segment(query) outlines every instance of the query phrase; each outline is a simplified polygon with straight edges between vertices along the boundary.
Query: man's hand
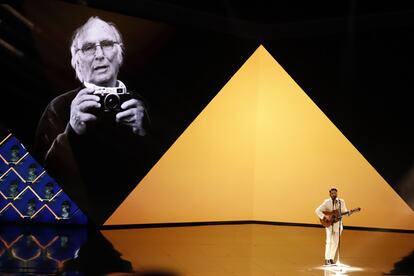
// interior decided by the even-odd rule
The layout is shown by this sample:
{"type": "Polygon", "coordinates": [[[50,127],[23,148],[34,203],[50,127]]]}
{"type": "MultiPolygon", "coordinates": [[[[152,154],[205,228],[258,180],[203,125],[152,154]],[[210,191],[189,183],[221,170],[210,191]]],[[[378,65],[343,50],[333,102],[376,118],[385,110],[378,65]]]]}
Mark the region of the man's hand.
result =
{"type": "Polygon", "coordinates": [[[70,117],[70,125],[72,128],[78,135],[82,135],[86,133],[88,123],[96,120],[98,118],[89,112],[92,110],[97,109],[101,106],[99,102],[100,98],[97,96],[92,94],[95,90],[92,88],[85,88],[80,90],[77,95],[73,100],[71,104],[70,117]]]}
{"type": "Polygon", "coordinates": [[[116,122],[126,125],[131,127],[133,133],[143,136],[146,134],[145,130],[143,127],[143,121],[145,109],[143,103],[136,99],[130,99],[122,104],[121,107],[122,111],[116,114],[116,122]]]}

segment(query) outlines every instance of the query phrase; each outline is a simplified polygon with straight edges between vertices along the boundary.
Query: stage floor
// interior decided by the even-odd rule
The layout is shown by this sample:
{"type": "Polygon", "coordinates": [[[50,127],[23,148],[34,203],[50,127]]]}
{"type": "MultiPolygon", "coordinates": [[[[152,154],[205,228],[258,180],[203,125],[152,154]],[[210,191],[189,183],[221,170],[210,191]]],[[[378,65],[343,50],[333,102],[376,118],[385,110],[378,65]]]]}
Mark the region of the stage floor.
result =
{"type": "Polygon", "coordinates": [[[159,275],[186,275],[190,276],[211,275],[242,275],[266,276],[275,275],[382,275],[386,274],[413,275],[414,261],[414,234],[389,232],[344,230],[341,240],[340,262],[346,266],[323,268],[324,254],[325,232],[324,228],[289,226],[283,226],[252,224],[244,225],[226,225],[138,229],[116,230],[105,230],[101,232],[122,255],[122,258],[131,262],[134,271],[144,274],[151,272],[164,272],[159,275]]]}
{"type": "Polygon", "coordinates": [[[13,226],[0,225],[0,275],[19,275],[23,274],[42,275],[123,275],[158,276],[201,276],[206,275],[219,276],[223,275],[238,276],[304,275],[414,275],[414,234],[389,232],[345,230],[342,236],[340,262],[347,266],[335,267],[323,267],[325,232],[324,228],[254,224],[235,224],[233,225],[218,225],[107,230],[98,231],[93,229],[62,227],[53,228],[37,227],[25,225],[13,226]]]}

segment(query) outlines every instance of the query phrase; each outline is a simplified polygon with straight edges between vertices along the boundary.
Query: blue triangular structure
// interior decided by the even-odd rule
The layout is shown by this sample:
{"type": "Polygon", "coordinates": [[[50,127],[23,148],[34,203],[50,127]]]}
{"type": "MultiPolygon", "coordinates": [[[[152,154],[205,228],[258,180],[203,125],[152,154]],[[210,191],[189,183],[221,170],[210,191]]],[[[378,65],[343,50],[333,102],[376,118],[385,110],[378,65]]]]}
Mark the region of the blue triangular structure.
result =
{"type": "Polygon", "coordinates": [[[19,140],[10,133],[2,131],[0,138],[0,221],[17,222],[24,222],[29,223],[34,222],[58,224],[86,224],[88,220],[86,216],[53,179],[47,173],[44,169],[30,154],[19,140]]]}

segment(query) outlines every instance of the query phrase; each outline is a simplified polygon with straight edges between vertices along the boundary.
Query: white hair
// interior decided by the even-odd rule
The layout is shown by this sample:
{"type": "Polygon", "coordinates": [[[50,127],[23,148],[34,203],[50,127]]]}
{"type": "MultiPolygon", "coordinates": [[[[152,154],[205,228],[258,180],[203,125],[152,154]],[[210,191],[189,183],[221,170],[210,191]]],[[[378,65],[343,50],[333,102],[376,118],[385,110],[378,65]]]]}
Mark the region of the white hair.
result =
{"type": "Polygon", "coordinates": [[[74,69],[76,73],[76,77],[82,82],[84,81],[83,77],[80,71],[79,64],[79,57],[78,53],[79,47],[79,40],[81,36],[94,22],[99,21],[106,23],[112,31],[115,37],[117,43],[114,45],[117,50],[117,57],[120,65],[122,65],[124,52],[124,49],[122,37],[119,31],[116,27],[114,23],[105,21],[96,16],[92,16],[81,26],[75,30],[72,37],[70,49],[71,53],[71,64],[74,69]]]}

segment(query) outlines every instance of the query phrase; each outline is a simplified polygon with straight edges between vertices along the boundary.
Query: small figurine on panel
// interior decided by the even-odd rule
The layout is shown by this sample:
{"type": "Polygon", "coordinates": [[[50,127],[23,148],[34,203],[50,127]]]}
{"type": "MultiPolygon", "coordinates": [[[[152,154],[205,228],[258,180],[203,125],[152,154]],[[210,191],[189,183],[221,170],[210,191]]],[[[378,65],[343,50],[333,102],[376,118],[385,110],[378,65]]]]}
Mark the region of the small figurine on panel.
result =
{"type": "Polygon", "coordinates": [[[51,200],[55,193],[54,192],[54,184],[52,182],[48,182],[45,186],[44,195],[44,199],[49,200],[51,200]]]}
{"type": "Polygon", "coordinates": [[[28,176],[27,181],[33,182],[36,179],[37,175],[37,168],[35,163],[32,163],[28,168],[28,176]]]}
{"type": "Polygon", "coordinates": [[[18,194],[19,190],[18,192],[18,182],[17,180],[13,180],[10,184],[9,186],[8,193],[8,197],[11,198],[15,199],[15,198],[18,194]]]}
{"type": "Polygon", "coordinates": [[[31,217],[32,216],[35,214],[36,210],[36,201],[33,197],[33,199],[28,200],[27,205],[27,210],[26,215],[31,217]]]}
{"type": "Polygon", "coordinates": [[[71,206],[70,202],[68,201],[64,201],[61,206],[61,218],[64,219],[68,219],[70,218],[71,206]]]}
{"type": "Polygon", "coordinates": [[[10,161],[11,163],[15,163],[21,158],[19,150],[19,146],[17,145],[13,145],[10,149],[11,156],[10,161]]]}

